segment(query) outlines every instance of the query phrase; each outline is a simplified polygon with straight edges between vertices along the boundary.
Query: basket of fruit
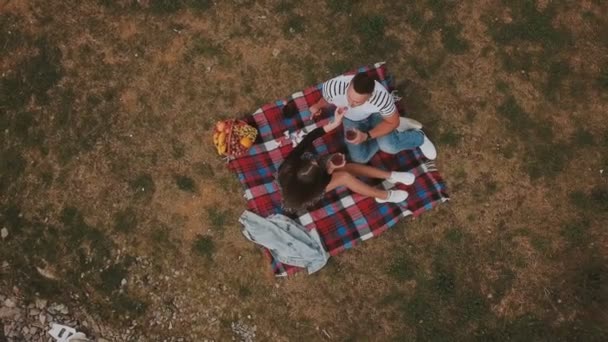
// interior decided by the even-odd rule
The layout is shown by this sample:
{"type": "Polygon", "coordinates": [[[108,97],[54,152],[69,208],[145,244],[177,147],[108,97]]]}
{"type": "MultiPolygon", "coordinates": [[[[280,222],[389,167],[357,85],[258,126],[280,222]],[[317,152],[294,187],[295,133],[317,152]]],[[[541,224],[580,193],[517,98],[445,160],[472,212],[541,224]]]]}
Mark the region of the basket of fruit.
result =
{"type": "Polygon", "coordinates": [[[217,122],[213,136],[213,142],[219,155],[230,157],[237,157],[243,155],[254,143],[258,133],[256,129],[253,127],[240,120],[231,119],[217,122]]]}

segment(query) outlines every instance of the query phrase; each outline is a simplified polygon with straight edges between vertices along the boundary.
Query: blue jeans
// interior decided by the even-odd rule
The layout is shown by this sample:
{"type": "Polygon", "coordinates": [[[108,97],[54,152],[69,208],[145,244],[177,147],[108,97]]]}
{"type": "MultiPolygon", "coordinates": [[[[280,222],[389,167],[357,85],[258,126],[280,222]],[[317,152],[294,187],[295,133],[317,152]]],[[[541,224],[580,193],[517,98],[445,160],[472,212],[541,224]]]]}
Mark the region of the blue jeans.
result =
{"type": "MultiPolygon", "coordinates": [[[[365,164],[380,150],[390,154],[395,154],[404,150],[415,148],[423,144],[424,138],[424,134],[418,130],[409,130],[402,132],[395,130],[384,136],[357,144],[352,144],[345,140],[350,159],[354,162],[365,164]]],[[[367,132],[384,120],[379,113],[374,113],[369,117],[360,121],[354,121],[344,118],[343,120],[344,134],[348,129],[355,128],[363,132],[367,132]]]]}

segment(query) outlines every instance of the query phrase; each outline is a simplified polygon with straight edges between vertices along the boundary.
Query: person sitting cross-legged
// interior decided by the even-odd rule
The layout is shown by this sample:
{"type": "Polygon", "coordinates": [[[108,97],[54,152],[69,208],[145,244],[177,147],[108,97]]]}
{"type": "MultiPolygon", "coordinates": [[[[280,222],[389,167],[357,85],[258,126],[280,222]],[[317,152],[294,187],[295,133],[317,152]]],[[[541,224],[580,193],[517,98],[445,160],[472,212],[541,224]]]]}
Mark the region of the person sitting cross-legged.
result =
{"type": "Polygon", "coordinates": [[[322,98],[309,108],[312,115],[316,116],[320,114],[322,109],[330,104],[347,108],[344,121],[345,139],[350,159],[354,162],[361,163],[367,163],[379,149],[392,155],[404,150],[419,148],[425,157],[431,160],[435,159],[437,155],[434,145],[422,131],[422,125],[415,120],[399,116],[392,94],[380,83],[376,81],[365,73],[359,73],[355,75],[337,77],[326,82],[322,86],[322,98]]]}

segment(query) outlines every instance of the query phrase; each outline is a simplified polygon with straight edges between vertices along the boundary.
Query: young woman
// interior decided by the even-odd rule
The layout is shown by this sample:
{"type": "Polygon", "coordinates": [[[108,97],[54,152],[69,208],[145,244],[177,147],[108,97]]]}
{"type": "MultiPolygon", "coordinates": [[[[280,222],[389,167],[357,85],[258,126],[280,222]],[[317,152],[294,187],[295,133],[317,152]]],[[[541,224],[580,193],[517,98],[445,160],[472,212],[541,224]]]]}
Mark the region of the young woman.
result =
{"type": "Polygon", "coordinates": [[[374,197],[378,203],[390,202],[395,203],[403,202],[408,196],[408,192],[401,190],[384,190],[370,186],[357,179],[357,176],[387,180],[394,183],[402,183],[408,185],[413,183],[415,176],[409,172],[390,172],[369,166],[345,162],[344,154],[336,154],[320,157],[315,156],[309,151],[313,146],[313,141],[340,126],[347,108],[338,108],[335,112],[334,120],[322,127],[317,128],[309,133],[305,137],[288,156],[279,168],[278,181],[283,197],[283,207],[288,210],[297,210],[304,209],[312,205],[322,198],[326,191],[330,191],[340,186],[344,186],[356,193],[367,196],[374,197]]]}

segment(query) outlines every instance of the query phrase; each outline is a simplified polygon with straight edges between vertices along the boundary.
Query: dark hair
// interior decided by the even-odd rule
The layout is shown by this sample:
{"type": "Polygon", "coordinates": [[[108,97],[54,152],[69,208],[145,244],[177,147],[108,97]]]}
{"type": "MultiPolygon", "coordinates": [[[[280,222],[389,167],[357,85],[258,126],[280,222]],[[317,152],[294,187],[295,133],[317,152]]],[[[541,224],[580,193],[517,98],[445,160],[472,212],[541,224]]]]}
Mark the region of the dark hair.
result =
{"type": "Polygon", "coordinates": [[[284,204],[285,208],[294,210],[303,209],[313,204],[315,200],[321,196],[327,184],[326,178],[328,177],[327,173],[323,168],[309,160],[301,160],[296,170],[288,168],[280,170],[278,180],[281,186],[284,204]]]}
{"type": "Polygon", "coordinates": [[[297,179],[304,184],[314,184],[316,180],[320,179],[320,175],[324,173],[323,169],[318,165],[309,160],[305,160],[303,164],[301,164],[301,168],[297,171],[297,179]]]}
{"type": "Polygon", "coordinates": [[[282,113],[284,117],[289,118],[293,117],[299,113],[297,106],[293,100],[290,100],[290,101],[286,103],[284,107],[282,109],[282,113]]]}
{"type": "Polygon", "coordinates": [[[355,91],[359,94],[372,94],[375,87],[375,80],[364,72],[362,72],[355,75],[351,82],[353,86],[355,91]]]}

